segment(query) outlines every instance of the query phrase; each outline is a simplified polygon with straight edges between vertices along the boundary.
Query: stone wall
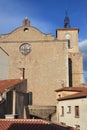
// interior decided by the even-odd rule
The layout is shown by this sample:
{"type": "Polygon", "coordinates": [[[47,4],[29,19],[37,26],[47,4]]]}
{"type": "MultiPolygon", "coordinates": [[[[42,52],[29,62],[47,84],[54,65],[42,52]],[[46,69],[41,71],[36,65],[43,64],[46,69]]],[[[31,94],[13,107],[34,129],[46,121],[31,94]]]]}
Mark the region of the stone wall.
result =
{"type": "Polygon", "coordinates": [[[61,41],[55,40],[55,38],[51,35],[46,35],[42,33],[38,30],[32,27],[26,27],[28,28],[28,32],[26,32],[24,31],[24,27],[21,27],[12,32],[12,33],[5,36],[0,40],[0,47],[4,50],[6,51],[9,56],[9,78],[21,78],[23,73],[22,71],[23,69],[21,68],[25,68],[25,78],[29,79],[28,80],[28,90],[26,91],[31,91],[33,95],[33,104],[36,105],[55,105],[56,103],[56,98],[54,90],[58,88],[58,85],[60,88],[63,80],[65,86],[68,86],[68,52],[67,41],[61,41]],[[31,45],[32,49],[32,51],[27,55],[23,55],[19,50],[20,46],[24,43],[27,43],[31,45]]]}

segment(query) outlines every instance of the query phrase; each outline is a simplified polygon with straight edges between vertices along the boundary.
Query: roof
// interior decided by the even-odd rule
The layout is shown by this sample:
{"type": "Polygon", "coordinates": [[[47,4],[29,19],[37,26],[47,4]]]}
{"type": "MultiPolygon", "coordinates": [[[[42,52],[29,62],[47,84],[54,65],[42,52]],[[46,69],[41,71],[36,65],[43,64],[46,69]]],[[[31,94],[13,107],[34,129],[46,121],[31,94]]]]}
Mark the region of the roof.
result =
{"type": "Polygon", "coordinates": [[[55,90],[55,92],[66,91],[67,91],[80,92],[81,92],[85,89],[87,89],[86,87],[65,87],[55,90]]]}
{"type": "Polygon", "coordinates": [[[75,30],[78,30],[79,32],[79,28],[59,28],[56,30],[63,30],[61,31],[68,30],[73,30],[71,31],[75,30]]]}
{"type": "Polygon", "coordinates": [[[67,88],[69,87],[65,88],[67,87],[63,88],[62,88],[58,90],[56,90],[56,92],[65,91],[70,91],[77,92],[77,93],[70,95],[62,97],[58,99],[59,101],[64,100],[75,99],[80,98],[87,97],[87,87],[75,87],[67,88]]]}
{"type": "Polygon", "coordinates": [[[7,90],[5,89],[9,89],[14,87],[14,86],[19,84],[23,82],[25,80],[17,79],[10,79],[6,80],[0,80],[0,93],[4,93],[3,92],[7,90]]]}
{"type": "Polygon", "coordinates": [[[63,130],[75,130],[70,127],[66,126],[65,127],[57,124],[51,123],[51,122],[39,119],[0,119],[0,130],[62,130],[63,127],[63,130]]]}

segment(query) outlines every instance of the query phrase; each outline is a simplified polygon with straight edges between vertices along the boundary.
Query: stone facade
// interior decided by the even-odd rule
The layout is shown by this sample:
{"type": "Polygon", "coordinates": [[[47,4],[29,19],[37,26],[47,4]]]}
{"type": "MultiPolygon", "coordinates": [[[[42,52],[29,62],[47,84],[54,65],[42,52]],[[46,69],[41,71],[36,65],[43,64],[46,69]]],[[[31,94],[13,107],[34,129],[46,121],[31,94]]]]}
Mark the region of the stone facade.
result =
{"type": "MultiPolygon", "coordinates": [[[[0,35],[0,49],[3,50],[6,55],[8,55],[8,64],[9,70],[7,74],[8,78],[26,78],[28,81],[28,85],[27,92],[31,91],[33,96],[32,101],[33,99],[33,105],[48,106],[55,106],[56,104],[56,98],[54,90],[55,90],[59,87],[64,86],[70,86],[70,78],[69,71],[71,68],[72,69],[71,74],[71,86],[77,86],[83,82],[82,80],[83,76],[82,74],[83,70],[82,65],[82,55],[80,51],[79,53],[78,46],[78,29],[61,29],[57,30],[57,34],[56,38],[54,37],[50,34],[44,34],[34,27],[30,26],[30,21],[29,21],[25,19],[27,21],[23,21],[23,26],[20,27],[16,29],[10,33],[5,35],[0,35]],[[68,60],[69,62],[69,55],[72,55],[71,60],[72,58],[72,66],[69,70],[69,66],[68,60]],[[71,38],[70,40],[66,40],[65,38],[65,34],[69,34],[70,32],[71,38]],[[71,48],[68,49],[68,46],[69,42],[70,42],[71,48]]],[[[4,65],[3,68],[4,70],[4,65]]]]}
{"type": "Polygon", "coordinates": [[[69,72],[70,70],[69,80],[71,80],[71,84],[69,81],[69,86],[73,86],[75,87],[81,85],[82,82],[83,84],[83,63],[82,54],[79,50],[78,43],[78,35],[79,29],[77,28],[66,28],[62,29],[57,29],[57,36],[58,40],[67,39],[68,41],[68,58],[71,62],[70,68],[69,72]]]}

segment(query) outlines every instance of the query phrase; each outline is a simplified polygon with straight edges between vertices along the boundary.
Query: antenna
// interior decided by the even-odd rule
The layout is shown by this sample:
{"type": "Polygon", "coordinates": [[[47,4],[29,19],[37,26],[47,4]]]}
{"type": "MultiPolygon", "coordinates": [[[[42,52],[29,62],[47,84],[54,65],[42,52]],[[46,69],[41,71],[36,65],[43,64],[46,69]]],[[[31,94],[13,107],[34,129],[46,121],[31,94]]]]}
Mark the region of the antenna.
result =
{"type": "Polygon", "coordinates": [[[67,9],[66,8],[65,13],[64,24],[64,28],[70,28],[70,21],[68,15],[67,9]]]}
{"type": "Polygon", "coordinates": [[[66,8],[65,13],[65,15],[68,16],[68,12],[66,8]]]}

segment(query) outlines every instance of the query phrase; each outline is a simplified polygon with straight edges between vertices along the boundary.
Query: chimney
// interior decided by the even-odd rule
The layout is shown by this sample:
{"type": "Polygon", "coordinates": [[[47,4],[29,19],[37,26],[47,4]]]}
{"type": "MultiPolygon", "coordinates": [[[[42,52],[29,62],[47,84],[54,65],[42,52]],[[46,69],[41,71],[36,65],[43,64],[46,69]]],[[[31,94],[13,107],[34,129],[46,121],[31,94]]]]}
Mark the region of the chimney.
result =
{"type": "Polygon", "coordinates": [[[22,25],[23,26],[30,26],[30,22],[27,17],[23,20],[22,25]]]}

